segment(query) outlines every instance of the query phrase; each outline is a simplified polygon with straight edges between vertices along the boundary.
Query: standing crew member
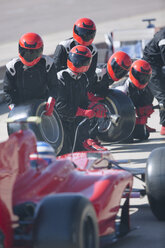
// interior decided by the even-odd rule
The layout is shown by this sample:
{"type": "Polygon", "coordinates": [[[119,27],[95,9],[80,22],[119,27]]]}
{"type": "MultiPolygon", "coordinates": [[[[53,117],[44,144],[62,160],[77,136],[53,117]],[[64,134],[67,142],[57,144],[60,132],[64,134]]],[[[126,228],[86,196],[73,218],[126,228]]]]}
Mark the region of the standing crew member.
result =
{"type": "Polygon", "coordinates": [[[98,52],[96,46],[92,43],[95,37],[96,33],[96,28],[95,24],[91,19],[87,18],[80,18],[74,23],[73,30],[73,37],[70,38],[60,42],[57,46],[54,53],[54,56],[53,56],[56,69],[58,71],[62,70],[67,68],[67,60],[69,52],[74,46],[79,45],[87,46],[90,50],[92,54],[92,59],[91,64],[89,67],[88,71],[86,71],[86,74],[88,78],[90,84],[88,86],[89,88],[93,80],[93,78],[95,71],[97,63],[98,56],[98,52]]]}
{"type": "Polygon", "coordinates": [[[143,58],[148,62],[149,62],[152,68],[152,76],[149,85],[148,85],[154,97],[157,99],[158,103],[162,105],[163,107],[160,111],[160,124],[162,125],[160,133],[161,135],[165,135],[165,76],[163,73],[163,66],[165,66],[165,28],[162,28],[161,30],[156,33],[151,41],[145,46],[143,54],[143,58]]]}
{"type": "Polygon", "coordinates": [[[6,64],[6,71],[4,79],[4,86],[5,98],[10,110],[16,105],[35,99],[42,99],[47,102],[46,105],[46,115],[52,115],[53,109],[55,104],[55,100],[57,92],[57,75],[53,59],[49,56],[43,55],[43,42],[41,38],[38,34],[34,33],[26,33],[20,38],[19,43],[19,57],[12,60],[6,64]]]}

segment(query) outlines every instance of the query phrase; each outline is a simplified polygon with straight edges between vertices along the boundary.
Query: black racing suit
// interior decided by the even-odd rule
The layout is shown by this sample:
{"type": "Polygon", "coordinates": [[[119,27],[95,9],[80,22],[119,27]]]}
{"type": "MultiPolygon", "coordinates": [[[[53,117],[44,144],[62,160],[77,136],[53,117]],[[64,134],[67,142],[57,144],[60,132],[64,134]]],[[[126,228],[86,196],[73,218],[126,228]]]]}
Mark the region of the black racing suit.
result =
{"type": "Polygon", "coordinates": [[[143,140],[147,139],[149,137],[149,133],[146,128],[146,126],[147,118],[150,117],[151,113],[153,112],[152,108],[153,96],[150,89],[149,89],[148,85],[143,89],[139,89],[136,87],[134,85],[129,78],[126,80],[124,80],[120,82],[113,85],[112,84],[112,88],[114,88],[120,90],[126,94],[128,96],[129,96],[133,103],[135,107],[137,116],[136,123],[134,130],[131,137],[136,139],[143,140]],[[142,125],[141,123],[142,121],[142,125]]]}
{"type": "MultiPolygon", "coordinates": [[[[107,71],[107,64],[105,64],[103,65],[97,66],[94,77],[93,76],[93,81],[90,94],[91,93],[92,93],[97,96],[102,97],[106,97],[108,93],[109,86],[113,84],[114,81],[112,79],[109,75],[107,71]]],[[[95,139],[96,139],[98,131],[98,119],[96,118],[94,118],[90,120],[90,128],[89,132],[90,138],[95,139]]],[[[91,100],[92,102],[92,99],[91,100]]]]}
{"type": "MultiPolygon", "coordinates": [[[[60,42],[57,46],[55,50],[53,58],[57,72],[67,68],[67,60],[69,52],[74,46],[79,45],[73,38],[73,37],[70,38],[60,42]]],[[[92,54],[92,61],[90,66],[86,74],[88,78],[87,90],[90,92],[91,91],[93,87],[94,77],[95,72],[98,58],[98,52],[96,46],[93,44],[87,47],[89,48],[92,54]]],[[[88,130],[88,120],[85,124],[84,122],[84,129],[88,130]]],[[[83,119],[81,116],[77,119],[80,121],[84,120],[83,119]]]]}
{"type": "MultiPolygon", "coordinates": [[[[165,28],[162,28],[160,31],[155,34],[153,38],[145,47],[143,54],[143,59],[144,59],[148,62],[149,62],[152,68],[152,76],[149,84],[149,88],[150,88],[153,95],[158,101],[158,102],[163,104],[165,108],[165,75],[163,74],[162,67],[165,66],[165,28]]],[[[165,113],[164,109],[163,112],[161,109],[160,114],[160,125],[161,123],[164,127],[165,125],[165,113]]]]}
{"type": "Polygon", "coordinates": [[[100,96],[104,97],[106,96],[110,85],[112,85],[114,82],[107,71],[107,64],[103,64],[105,65],[97,66],[95,73],[94,78],[92,85],[91,92],[100,96]]]}
{"type": "Polygon", "coordinates": [[[7,63],[6,67],[6,71],[4,79],[4,86],[5,98],[8,105],[12,104],[17,105],[24,102],[35,99],[41,99],[46,100],[50,96],[57,98],[57,89],[58,83],[56,70],[53,61],[53,59],[48,56],[43,55],[38,63],[32,67],[28,67],[23,64],[19,58],[14,59],[7,63]]]}
{"type": "MultiPolygon", "coordinates": [[[[60,151],[60,155],[68,153],[72,151],[75,135],[76,128],[79,122],[79,117],[76,117],[76,113],[79,107],[83,109],[87,109],[89,104],[88,101],[87,90],[88,80],[85,74],[83,74],[80,76],[75,76],[69,69],[65,69],[65,70],[60,71],[57,73],[59,86],[58,87],[58,95],[56,103],[56,108],[60,117],[61,118],[64,130],[64,143],[61,153],[60,151]]],[[[82,126],[79,128],[78,133],[75,151],[79,150],[83,150],[82,144],[88,137],[89,121],[87,120],[88,125],[85,124],[85,128],[82,126]]]]}
{"type": "MultiPolygon", "coordinates": [[[[67,60],[69,52],[74,46],[79,45],[76,41],[74,41],[73,37],[68,39],[67,39],[59,43],[56,48],[53,56],[55,65],[57,72],[59,71],[67,68],[67,60]]],[[[90,87],[92,87],[93,78],[95,71],[97,63],[98,56],[98,52],[96,47],[94,46],[96,45],[91,44],[91,45],[87,47],[91,50],[92,56],[92,61],[90,67],[86,73],[87,76],[89,81],[88,89],[90,92],[90,87]]]]}
{"type": "Polygon", "coordinates": [[[143,89],[139,89],[136,87],[134,85],[129,78],[127,79],[122,81],[114,84],[111,88],[117,89],[122,91],[123,92],[128,96],[129,96],[133,103],[136,109],[137,108],[145,106],[150,105],[151,105],[153,101],[153,96],[148,86],[147,86],[143,89]]]}

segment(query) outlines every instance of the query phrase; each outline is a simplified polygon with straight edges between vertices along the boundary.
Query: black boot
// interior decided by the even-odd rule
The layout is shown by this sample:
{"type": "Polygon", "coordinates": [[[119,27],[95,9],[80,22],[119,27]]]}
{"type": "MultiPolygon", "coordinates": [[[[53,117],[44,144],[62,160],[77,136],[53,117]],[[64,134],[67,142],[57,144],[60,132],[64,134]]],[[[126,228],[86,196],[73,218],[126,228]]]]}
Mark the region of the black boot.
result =
{"type": "Polygon", "coordinates": [[[150,134],[147,128],[146,129],[146,125],[138,124],[136,124],[134,129],[133,134],[132,133],[134,139],[143,140],[141,141],[146,140],[147,140],[150,134]]]}

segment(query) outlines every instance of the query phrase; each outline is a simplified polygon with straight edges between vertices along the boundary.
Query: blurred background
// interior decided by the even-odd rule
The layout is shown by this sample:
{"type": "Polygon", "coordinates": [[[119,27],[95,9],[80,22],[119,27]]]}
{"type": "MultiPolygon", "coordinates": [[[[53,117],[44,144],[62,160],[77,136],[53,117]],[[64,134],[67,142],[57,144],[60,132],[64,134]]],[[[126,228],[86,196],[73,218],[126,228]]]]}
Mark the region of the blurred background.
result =
{"type": "Polygon", "coordinates": [[[72,36],[72,28],[75,21],[82,17],[89,17],[95,22],[97,29],[96,37],[94,42],[96,43],[105,41],[104,34],[118,28],[141,28],[146,27],[146,23],[142,22],[142,19],[147,18],[156,18],[155,25],[157,26],[161,26],[165,25],[165,0],[140,0],[136,1],[130,0],[67,0],[64,1],[60,0],[25,0],[0,0],[0,9],[1,13],[0,18],[0,66],[4,65],[9,60],[17,55],[18,41],[21,35],[27,32],[35,32],[41,35],[44,41],[44,53],[49,55],[53,53],[58,42],[72,36]]]}

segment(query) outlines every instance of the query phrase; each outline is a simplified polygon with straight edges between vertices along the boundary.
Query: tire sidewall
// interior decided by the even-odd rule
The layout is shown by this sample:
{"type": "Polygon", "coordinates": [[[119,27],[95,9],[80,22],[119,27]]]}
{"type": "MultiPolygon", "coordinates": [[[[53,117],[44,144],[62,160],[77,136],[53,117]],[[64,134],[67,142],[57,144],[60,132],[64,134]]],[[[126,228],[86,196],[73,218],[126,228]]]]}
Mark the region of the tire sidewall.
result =
{"type": "Polygon", "coordinates": [[[165,148],[155,148],[151,153],[147,161],[146,172],[145,178],[146,182],[146,190],[150,206],[153,213],[159,220],[165,220],[165,170],[165,162],[164,164],[165,158],[165,148]]]}
{"type": "Polygon", "coordinates": [[[52,245],[56,244],[57,247],[62,248],[88,248],[83,246],[83,242],[84,234],[83,232],[84,228],[84,222],[86,218],[90,218],[92,223],[93,227],[95,241],[95,248],[99,248],[99,242],[98,229],[95,212],[92,205],[88,199],[81,195],[72,193],[63,193],[65,194],[60,194],[48,196],[43,199],[39,205],[36,210],[34,222],[33,235],[33,241],[36,248],[40,248],[41,247],[46,248],[53,247],[52,245]],[[52,240],[48,246],[47,240],[52,240]],[[44,233],[48,230],[52,230],[49,233],[44,233]],[[46,239],[43,238],[45,234],[46,239]]]}
{"type": "MultiPolygon", "coordinates": [[[[22,118],[22,117],[26,118],[30,116],[37,116],[41,117],[44,116],[44,118],[47,122],[51,122],[51,118],[53,118],[54,122],[52,125],[52,132],[57,129],[57,135],[54,135],[55,139],[49,140],[51,139],[46,138],[46,133],[44,136],[42,130],[42,125],[43,121],[39,124],[28,123],[27,126],[30,129],[34,132],[38,141],[44,141],[52,145],[55,150],[56,154],[58,155],[62,148],[63,144],[64,137],[64,133],[61,121],[59,116],[55,109],[54,109],[53,113],[53,117],[46,116],[44,115],[46,102],[45,101],[41,99],[42,100],[34,100],[17,106],[9,112],[8,118],[13,117],[16,119],[22,118]],[[53,124],[55,124],[54,129],[53,128],[53,124]]],[[[22,125],[18,123],[8,123],[7,125],[8,135],[9,135],[22,129],[22,125]]]]}
{"type": "Polygon", "coordinates": [[[104,100],[100,101],[106,105],[109,110],[111,114],[119,115],[120,117],[118,124],[116,125],[112,123],[111,124],[108,130],[104,133],[98,133],[98,138],[103,141],[108,142],[118,142],[125,139],[129,137],[133,131],[135,126],[135,119],[136,121],[135,115],[135,111],[134,106],[130,98],[122,92],[118,90],[114,89],[110,89],[107,95],[104,100]]]}

